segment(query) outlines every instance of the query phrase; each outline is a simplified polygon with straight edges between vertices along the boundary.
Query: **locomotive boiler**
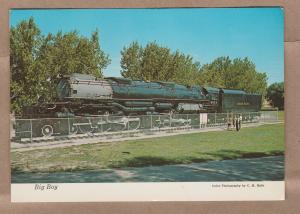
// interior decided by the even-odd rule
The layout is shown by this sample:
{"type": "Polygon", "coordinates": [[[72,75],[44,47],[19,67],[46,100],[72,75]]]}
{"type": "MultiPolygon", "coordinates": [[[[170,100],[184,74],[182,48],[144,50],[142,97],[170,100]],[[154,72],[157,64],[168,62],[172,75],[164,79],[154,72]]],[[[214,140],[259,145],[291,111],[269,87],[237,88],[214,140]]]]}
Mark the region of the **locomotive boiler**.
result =
{"type": "MultiPolygon", "coordinates": [[[[43,136],[48,137],[55,135],[71,135],[79,133],[85,133],[129,130],[141,128],[143,129],[160,128],[167,126],[185,126],[192,125],[197,127],[203,118],[206,122],[216,121],[216,114],[205,114],[208,113],[228,113],[221,115],[221,122],[224,123],[235,118],[244,112],[260,112],[262,96],[258,94],[251,94],[241,90],[237,90],[207,87],[182,85],[170,82],[155,81],[151,82],[113,77],[98,79],[92,75],[78,74],[72,74],[72,75],[60,77],[56,89],[57,98],[55,102],[47,103],[44,102],[25,108],[21,116],[23,118],[16,123],[16,131],[18,138],[26,138],[28,133],[31,133],[30,138],[43,136]],[[204,114],[197,115],[199,112],[204,114]],[[149,115],[145,117],[142,115],[149,115]]],[[[248,118],[253,114],[246,114],[248,118]]]]}
{"type": "Polygon", "coordinates": [[[57,101],[52,103],[46,103],[38,104],[25,110],[24,116],[33,118],[38,117],[68,117],[78,115],[128,115],[151,114],[180,113],[223,112],[254,112],[260,110],[262,97],[258,94],[250,94],[240,90],[235,90],[207,87],[182,85],[171,82],[165,82],[159,81],[151,82],[114,77],[99,79],[91,75],[81,74],[74,74],[61,77],[56,87],[57,97],[57,101]]]}

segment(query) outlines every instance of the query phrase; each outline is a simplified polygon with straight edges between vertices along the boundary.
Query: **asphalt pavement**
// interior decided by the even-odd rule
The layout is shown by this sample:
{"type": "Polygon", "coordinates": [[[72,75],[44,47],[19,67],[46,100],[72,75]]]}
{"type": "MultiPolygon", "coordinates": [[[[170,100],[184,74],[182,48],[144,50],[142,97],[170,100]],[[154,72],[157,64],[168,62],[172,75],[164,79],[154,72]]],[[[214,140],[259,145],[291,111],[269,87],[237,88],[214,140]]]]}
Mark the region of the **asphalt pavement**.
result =
{"type": "Polygon", "coordinates": [[[157,166],[139,167],[131,167],[120,169],[109,169],[85,171],[66,172],[46,173],[12,173],[12,183],[84,183],[119,182],[194,182],[233,181],[279,181],[284,180],[284,156],[271,156],[269,157],[251,158],[243,159],[216,161],[211,161],[199,163],[157,166]]]}

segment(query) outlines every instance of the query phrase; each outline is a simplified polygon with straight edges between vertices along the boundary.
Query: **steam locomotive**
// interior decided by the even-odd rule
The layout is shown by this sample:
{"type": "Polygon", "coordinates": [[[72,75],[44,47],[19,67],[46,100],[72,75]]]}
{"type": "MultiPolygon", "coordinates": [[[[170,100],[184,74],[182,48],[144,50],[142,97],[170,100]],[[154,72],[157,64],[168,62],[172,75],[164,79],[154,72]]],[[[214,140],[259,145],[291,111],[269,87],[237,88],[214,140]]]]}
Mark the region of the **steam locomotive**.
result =
{"type": "Polygon", "coordinates": [[[162,128],[166,127],[191,126],[198,127],[202,122],[207,123],[216,122],[216,114],[207,114],[206,113],[227,113],[222,115],[221,122],[224,123],[238,117],[242,112],[260,112],[262,96],[258,94],[251,94],[241,90],[233,90],[218,88],[182,85],[170,82],[160,82],[162,81],[151,82],[113,77],[98,79],[92,75],[78,74],[72,74],[72,75],[59,77],[56,89],[57,101],[50,103],[42,102],[35,105],[24,108],[24,112],[20,115],[22,119],[17,120],[15,125],[16,135],[16,139],[40,137],[49,137],[53,135],[66,135],[109,132],[126,130],[162,128]],[[150,115],[146,117],[141,115],[150,115]],[[196,113],[204,113],[199,115],[196,113]]]}
{"type": "Polygon", "coordinates": [[[23,117],[34,118],[70,117],[74,116],[99,115],[129,115],[152,114],[179,113],[224,112],[256,112],[260,110],[262,98],[260,94],[251,94],[241,90],[235,90],[207,87],[180,85],[172,82],[160,82],[162,81],[151,82],[114,77],[99,79],[91,75],[81,74],[74,74],[61,77],[56,87],[57,97],[57,101],[52,103],[42,103],[24,109],[23,117]]]}

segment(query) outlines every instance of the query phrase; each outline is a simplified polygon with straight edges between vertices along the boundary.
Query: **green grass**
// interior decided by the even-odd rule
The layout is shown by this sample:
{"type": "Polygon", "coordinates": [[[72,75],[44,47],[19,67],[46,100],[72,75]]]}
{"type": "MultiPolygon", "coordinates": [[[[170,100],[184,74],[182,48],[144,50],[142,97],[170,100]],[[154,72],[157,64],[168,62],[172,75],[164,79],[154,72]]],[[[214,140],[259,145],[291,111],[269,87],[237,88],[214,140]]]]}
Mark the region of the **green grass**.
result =
{"type": "Polygon", "coordinates": [[[222,131],[199,133],[190,134],[140,140],[133,140],[121,142],[98,144],[92,144],[43,150],[38,150],[22,152],[12,152],[12,171],[25,171],[48,172],[61,171],[84,170],[130,167],[131,166],[139,167],[143,166],[173,164],[199,162],[213,160],[233,159],[237,158],[267,156],[283,154],[284,150],[284,127],[282,123],[249,128],[242,128],[240,132],[232,131],[222,131]]]}
{"type": "Polygon", "coordinates": [[[278,111],[278,119],[280,120],[284,120],[284,111],[278,111]]]}

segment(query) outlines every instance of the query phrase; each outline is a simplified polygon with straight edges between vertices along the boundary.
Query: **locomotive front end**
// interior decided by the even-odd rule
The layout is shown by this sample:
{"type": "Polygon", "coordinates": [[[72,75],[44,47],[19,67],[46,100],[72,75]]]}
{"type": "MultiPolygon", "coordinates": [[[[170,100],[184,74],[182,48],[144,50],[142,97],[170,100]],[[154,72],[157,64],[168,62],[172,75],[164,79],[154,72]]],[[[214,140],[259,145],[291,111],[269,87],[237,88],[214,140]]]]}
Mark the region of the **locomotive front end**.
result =
{"type": "Polygon", "coordinates": [[[71,76],[65,77],[60,80],[57,86],[57,95],[60,100],[71,99],[90,99],[94,100],[105,99],[111,99],[113,94],[112,88],[109,82],[105,80],[99,80],[95,77],[91,75],[83,74],[72,74],[71,76]]]}
{"type": "Polygon", "coordinates": [[[69,97],[70,95],[70,84],[67,78],[61,78],[58,83],[56,87],[56,93],[59,100],[61,100],[65,98],[65,97],[69,97]]]}

